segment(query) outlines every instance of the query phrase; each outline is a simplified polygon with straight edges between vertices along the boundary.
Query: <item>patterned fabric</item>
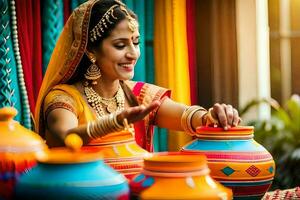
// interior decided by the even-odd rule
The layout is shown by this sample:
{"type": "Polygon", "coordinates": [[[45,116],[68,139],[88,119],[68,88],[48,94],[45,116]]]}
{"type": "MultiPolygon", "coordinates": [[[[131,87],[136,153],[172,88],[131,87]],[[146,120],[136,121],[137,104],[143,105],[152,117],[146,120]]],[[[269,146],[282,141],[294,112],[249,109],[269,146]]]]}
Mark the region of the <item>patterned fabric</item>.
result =
{"type": "Polygon", "coordinates": [[[55,109],[60,108],[66,109],[70,111],[75,115],[78,116],[77,108],[76,103],[72,97],[72,96],[61,90],[55,88],[47,95],[44,101],[45,117],[44,115],[45,119],[46,119],[48,115],[51,111],[55,109]]]}
{"type": "MultiPolygon", "coordinates": [[[[66,84],[62,84],[54,87],[48,94],[45,98],[43,107],[45,111],[44,114],[45,119],[42,121],[45,121],[48,114],[53,110],[57,108],[63,108],[72,112],[77,116],[80,125],[85,124],[89,121],[95,120],[97,119],[95,111],[91,110],[91,109],[82,95],[75,87],[66,84]]],[[[153,85],[140,82],[126,81],[126,83],[134,92],[137,98],[140,105],[148,105],[155,100],[159,100],[163,101],[165,97],[170,97],[170,91],[166,89],[153,85]]],[[[153,151],[153,127],[156,114],[156,110],[150,113],[143,121],[134,124],[136,141],[140,146],[149,151],[153,151]]],[[[45,136],[47,141],[50,146],[61,142],[46,130],[44,134],[40,132],[41,135],[45,136]]]]}
{"type": "MultiPolygon", "coordinates": [[[[136,83],[128,80],[127,84],[132,90],[134,94],[137,98],[139,104],[147,105],[156,100],[164,101],[165,97],[170,97],[171,93],[171,91],[154,85],[141,82],[136,83]]],[[[135,123],[135,127],[136,133],[135,138],[138,144],[147,150],[151,152],[153,151],[153,140],[154,128],[153,126],[155,119],[157,109],[156,111],[151,112],[148,116],[143,119],[145,120],[135,123]]]]}
{"type": "Polygon", "coordinates": [[[0,13],[1,11],[0,20],[0,107],[10,106],[14,107],[18,110],[18,114],[15,120],[22,121],[22,110],[20,93],[19,88],[18,78],[16,68],[16,64],[11,35],[10,8],[7,0],[0,0],[0,13]]]}
{"type": "Polygon", "coordinates": [[[300,200],[300,187],[295,187],[297,188],[282,190],[277,190],[270,192],[266,193],[262,200],[300,200]]]}

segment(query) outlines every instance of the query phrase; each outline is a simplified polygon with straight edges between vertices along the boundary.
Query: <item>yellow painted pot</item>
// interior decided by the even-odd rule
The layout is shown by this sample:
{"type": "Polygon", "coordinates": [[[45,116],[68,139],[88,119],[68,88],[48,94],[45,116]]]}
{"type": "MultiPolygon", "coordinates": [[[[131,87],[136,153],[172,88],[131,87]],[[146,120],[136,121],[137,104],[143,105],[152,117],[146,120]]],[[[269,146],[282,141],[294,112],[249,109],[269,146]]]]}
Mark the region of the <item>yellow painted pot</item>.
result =
{"type": "Polygon", "coordinates": [[[15,183],[20,175],[31,168],[36,164],[36,153],[42,152],[47,149],[47,147],[41,137],[37,134],[27,129],[22,126],[18,122],[12,119],[17,115],[17,110],[11,107],[5,107],[0,109],[0,175],[0,199],[8,199],[12,198],[15,183]]]}
{"type": "Polygon", "coordinates": [[[109,134],[101,138],[95,140],[90,143],[86,146],[82,147],[84,149],[92,149],[95,151],[100,151],[103,155],[104,162],[109,165],[113,168],[118,172],[122,174],[129,180],[134,176],[139,173],[142,169],[143,163],[143,159],[149,156],[150,154],[136,143],[134,136],[130,130],[125,130],[118,132],[109,134]]]}
{"type": "Polygon", "coordinates": [[[231,190],[226,188],[210,177],[209,173],[210,171],[207,166],[206,157],[202,154],[197,153],[171,152],[166,153],[159,153],[144,159],[144,164],[143,171],[131,181],[130,186],[132,197],[146,200],[155,199],[165,200],[166,199],[189,200],[193,199],[197,200],[232,199],[232,194],[231,190]]]}

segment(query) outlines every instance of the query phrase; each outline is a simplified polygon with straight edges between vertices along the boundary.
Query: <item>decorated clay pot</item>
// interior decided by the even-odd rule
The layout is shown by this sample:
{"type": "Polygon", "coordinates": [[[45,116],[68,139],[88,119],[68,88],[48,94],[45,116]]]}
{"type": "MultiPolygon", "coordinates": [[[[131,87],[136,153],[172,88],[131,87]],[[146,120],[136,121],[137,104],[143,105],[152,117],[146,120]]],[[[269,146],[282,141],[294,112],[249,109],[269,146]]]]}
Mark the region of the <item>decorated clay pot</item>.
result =
{"type": "Polygon", "coordinates": [[[253,139],[254,128],[250,126],[242,126],[238,127],[235,127],[225,131],[221,128],[205,127],[201,127],[197,128],[197,138],[182,148],[182,151],[187,152],[203,152],[207,157],[208,165],[211,170],[211,176],[224,185],[232,189],[234,197],[234,199],[261,199],[269,188],[271,186],[275,171],[275,164],[273,158],[267,150],[253,139]]]}
{"type": "Polygon", "coordinates": [[[17,114],[17,109],[10,107],[5,107],[0,109],[0,199],[9,199],[12,197],[14,185],[18,178],[21,174],[27,171],[36,164],[35,153],[44,151],[47,147],[39,135],[25,128],[19,124],[19,122],[12,120],[17,114]]]}
{"type": "Polygon", "coordinates": [[[143,158],[149,156],[149,153],[138,145],[136,142],[132,131],[128,130],[124,130],[119,132],[109,134],[105,136],[93,141],[83,148],[86,149],[91,149],[95,151],[100,151],[103,155],[104,162],[114,168],[117,172],[121,173],[129,180],[134,176],[139,173],[142,169],[143,162],[143,158]]]}
{"type": "Polygon", "coordinates": [[[38,155],[37,158],[38,164],[25,174],[22,175],[16,186],[16,199],[35,199],[50,200],[57,199],[64,200],[68,199],[77,200],[90,199],[88,200],[109,199],[129,199],[129,189],[127,181],[123,175],[118,173],[103,162],[102,155],[100,152],[91,150],[92,149],[86,150],[79,149],[81,145],[77,145],[77,148],[72,147],[73,150],[65,148],[54,148],[50,150],[47,153],[38,155]]]}
{"type": "Polygon", "coordinates": [[[162,200],[167,199],[185,200],[196,199],[194,200],[232,199],[232,194],[231,190],[226,188],[211,178],[209,174],[210,170],[208,169],[206,159],[204,155],[198,153],[171,152],[167,153],[157,153],[150,157],[144,159],[144,164],[143,171],[130,182],[130,187],[132,198],[148,200],[153,199],[158,199],[162,200]]]}

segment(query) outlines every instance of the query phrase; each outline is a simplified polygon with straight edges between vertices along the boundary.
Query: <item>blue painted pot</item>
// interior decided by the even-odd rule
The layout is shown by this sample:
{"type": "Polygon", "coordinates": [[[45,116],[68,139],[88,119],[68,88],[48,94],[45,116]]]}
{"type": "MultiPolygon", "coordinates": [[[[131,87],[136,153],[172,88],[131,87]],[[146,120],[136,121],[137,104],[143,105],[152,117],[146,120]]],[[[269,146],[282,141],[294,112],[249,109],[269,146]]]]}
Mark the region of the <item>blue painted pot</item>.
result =
{"type": "Polygon", "coordinates": [[[37,166],[21,176],[16,186],[16,199],[40,199],[44,200],[51,199],[58,199],[62,200],[66,199],[79,200],[87,199],[91,200],[102,199],[129,199],[129,189],[127,181],[124,176],[115,171],[104,163],[99,153],[90,154],[82,151],[78,152],[68,152],[64,149],[58,149],[54,150],[51,150],[51,155],[42,158],[38,158],[38,162],[37,166]]]}
{"type": "Polygon", "coordinates": [[[208,166],[210,168],[212,177],[227,187],[232,188],[234,199],[237,200],[260,200],[271,186],[275,171],[275,164],[271,154],[261,145],[254,140],[254,127],[248,126],[233,127],[226,131],[221,128],[205,127],[197,127],[197,138],[183,147],[181,151],[188,152],[200,152],[207,156],[208,166]]]}

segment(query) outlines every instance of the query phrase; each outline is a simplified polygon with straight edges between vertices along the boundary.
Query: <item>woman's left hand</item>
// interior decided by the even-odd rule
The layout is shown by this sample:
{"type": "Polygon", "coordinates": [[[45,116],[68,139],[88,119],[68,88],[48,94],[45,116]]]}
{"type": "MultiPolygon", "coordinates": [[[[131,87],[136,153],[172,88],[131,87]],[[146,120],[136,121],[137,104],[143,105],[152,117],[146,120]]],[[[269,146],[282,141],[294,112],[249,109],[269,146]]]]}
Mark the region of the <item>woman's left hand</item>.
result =
{"type": "Polygon", "coordinates": [[[230,105],[228,104],[222,104],[216,103],[209,111],[212,117],[216,120],[218,124],[226,130],[231,127],[235,127],[236,126],[241,122],[241,118],[240,118],[237,110],[230,105]]]}

